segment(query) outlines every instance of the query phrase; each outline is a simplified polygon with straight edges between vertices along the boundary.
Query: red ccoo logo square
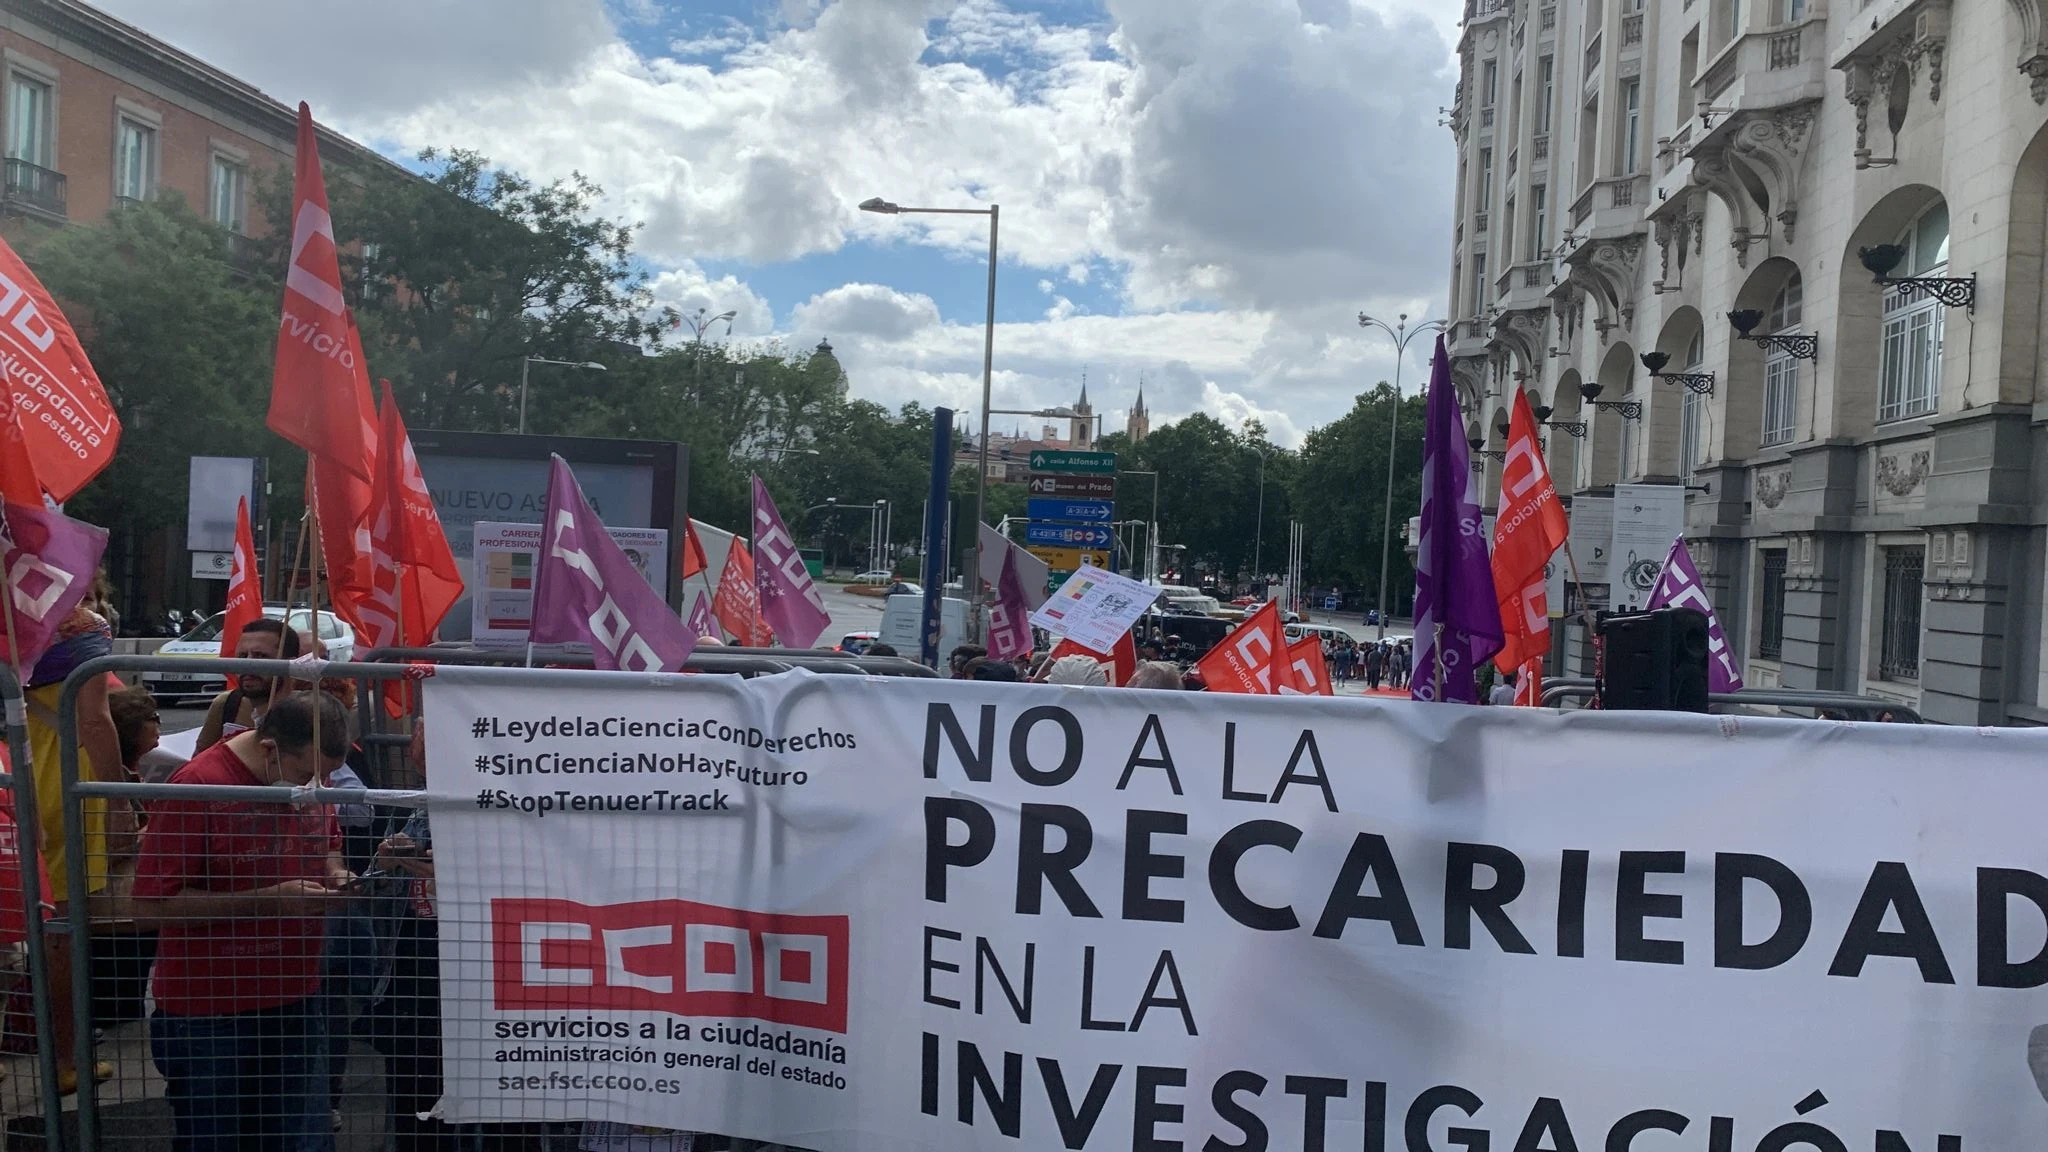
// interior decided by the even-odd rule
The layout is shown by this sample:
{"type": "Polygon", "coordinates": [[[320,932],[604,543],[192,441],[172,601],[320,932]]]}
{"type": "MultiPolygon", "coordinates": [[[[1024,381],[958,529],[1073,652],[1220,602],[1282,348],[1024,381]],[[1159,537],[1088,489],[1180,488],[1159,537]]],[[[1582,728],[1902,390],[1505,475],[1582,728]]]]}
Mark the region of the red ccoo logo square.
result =
{"type": "Polygon", "coordinates": [[[654,1010],[680,1016],[744,1018],[842,1033],[846,1031],[849,940],[848,917],[764,914],[673,899],[596,906],[566,900],[509,898],[492,900],[494,1003],[499,1010],[654,1010]]]}

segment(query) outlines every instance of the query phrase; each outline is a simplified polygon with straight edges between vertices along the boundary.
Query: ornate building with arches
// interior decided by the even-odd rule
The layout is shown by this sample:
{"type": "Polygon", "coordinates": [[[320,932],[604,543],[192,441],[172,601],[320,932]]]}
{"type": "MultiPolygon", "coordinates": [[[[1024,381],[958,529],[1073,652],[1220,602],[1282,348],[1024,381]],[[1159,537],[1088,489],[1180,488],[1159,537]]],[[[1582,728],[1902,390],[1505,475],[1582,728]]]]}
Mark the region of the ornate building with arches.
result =
{"type": "MultiPolygon", "coordinates": [[[[2048,723],[2048,360],[2048,0],[1467,0],[1459,91],[1449,118],[1460,158],[1450,304],[1452,353],[1474,438],[1502,447],[1495,419],[1518,387],[1548,416],[1546,449],[1561,490],[1583,497],[1635,482],[1687,484],[1687,537],[1749,682],[1892,696],[1937,721],[1976,724],[2048,723]]],[[[1568,628],[1568,667],[1583,667],[1583,637],[1568,628]]]]}

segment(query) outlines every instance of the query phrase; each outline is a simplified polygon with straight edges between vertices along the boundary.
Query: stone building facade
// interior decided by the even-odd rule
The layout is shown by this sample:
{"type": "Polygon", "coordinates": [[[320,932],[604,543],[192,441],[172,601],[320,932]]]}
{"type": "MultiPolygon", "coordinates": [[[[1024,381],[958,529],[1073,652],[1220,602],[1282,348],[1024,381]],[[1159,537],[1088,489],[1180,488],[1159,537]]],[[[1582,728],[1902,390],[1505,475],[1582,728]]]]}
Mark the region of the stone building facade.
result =
{"type": "Polygon", "coordinates": [[[1951,724],[2048,723],[2048,674],[2043,627],[2048,538],[2048,387],[2042,333],[2048,326],[2048,0],[1469,0],[1461,43],[1462,79],[1449,119],[1458,143],[1459,175],[1449,316],[1459,389],[1478,436],[1501,448],[1494,422],[1515,387],[1548,412],[1547,449],[1561,491],[1595,495],[1635,481],[1687,484],[1687,537],[1750,682],[1891,696],[1951,724]]]}

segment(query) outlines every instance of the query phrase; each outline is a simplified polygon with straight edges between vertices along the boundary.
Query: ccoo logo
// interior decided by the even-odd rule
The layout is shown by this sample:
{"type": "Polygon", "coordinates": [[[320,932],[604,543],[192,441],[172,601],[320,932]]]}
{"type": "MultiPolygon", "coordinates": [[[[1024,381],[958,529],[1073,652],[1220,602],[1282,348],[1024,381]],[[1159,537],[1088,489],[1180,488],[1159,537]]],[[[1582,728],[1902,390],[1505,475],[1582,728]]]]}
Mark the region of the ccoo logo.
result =
{"type": "Polygon", "coordinates": [[[493,899],[492,903],[494,1003],[499,1010],[656,1010],[676,1015],[733,1017],[845,1033],[847,1010],[849,919],[843,916],[797,916],[766,914],[678,900],[661,900],[592,906],[564,899],[493,899]]]}

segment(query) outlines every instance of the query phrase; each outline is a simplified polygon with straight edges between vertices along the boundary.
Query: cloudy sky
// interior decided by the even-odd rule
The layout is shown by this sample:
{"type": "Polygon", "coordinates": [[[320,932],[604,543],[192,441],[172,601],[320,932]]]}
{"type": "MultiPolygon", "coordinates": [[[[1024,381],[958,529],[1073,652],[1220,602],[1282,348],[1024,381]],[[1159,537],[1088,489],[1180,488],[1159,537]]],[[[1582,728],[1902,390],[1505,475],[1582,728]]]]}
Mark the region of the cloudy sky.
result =
{"type": "Polygon", "coordinates": [[[979,402],[987,243],[984,218],[864,215],[855,206],[872,195],[919,207],[1002,207],[994,406],[1024,408],[1071,402],[1085,371],[1094,405],[1117,429],[1142,379],[1154,422],[1202,409],[1233,423],[1257,415],[1283,444],[1345,412],[1356,392],[1392,374],[1392,350],[1356,325],[1355,313],[1435,315],[1443,306],[1453,148],[1437,117],[1454,86],[1455,0],[352,0],[96,0],[102,7],[288,101],[310,100],[319,118],[398,157],[428,145],[470,147],[538,179],[581,170],[605,187],[606,213],[643,224],[640,245],[661,300],[683,310],[738,311],[733,340],[832,341],[862,397],[974,408],[979,402]]]}

